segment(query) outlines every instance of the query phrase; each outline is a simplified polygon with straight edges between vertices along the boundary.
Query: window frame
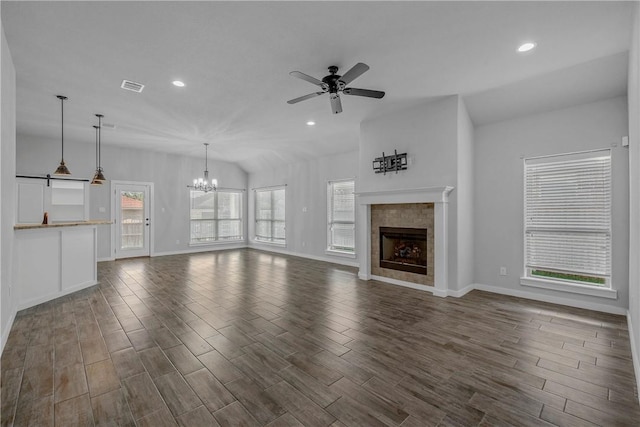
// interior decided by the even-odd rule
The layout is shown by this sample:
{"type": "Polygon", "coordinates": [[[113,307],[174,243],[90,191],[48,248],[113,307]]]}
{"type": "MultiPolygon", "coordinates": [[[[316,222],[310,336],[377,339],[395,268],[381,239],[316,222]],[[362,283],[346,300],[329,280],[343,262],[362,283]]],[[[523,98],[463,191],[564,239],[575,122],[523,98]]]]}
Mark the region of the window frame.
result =
{"type": "Polygon", "coordinates": [[[285,247],[287,243],[286,222],[286,204],[287,198],[286,185],[255,188],[254,191],[254,225],[253,240],[258,243],[281,246],[285,247]],[[264,193],[269,191],[270,195],[270,206],[271,218],[267,219],[258,219],[258,213],[259,206],[258,203],[258,193],[264,193]],[[274,193],[281,190],[284,192],[284,219],[273,219],[275,211],[274,193]],[[270,222],[270,238],[263,238],[257,234],[259,221],[270,222]],[[275,223],[283,223],[284,237],[281,241],[274,238],[275,223]]]}
{"type": "Polygon", "coordinates": [[[336,255],[354,258],[356,257],[356,214],[355,191],[356,178],[346,178],[346,179],[327,180],[327,219],[326,246],[325,253],[332,255],[336,255]],[[334,192],[334,184],[352,182],[353,184],[353,197],[354,201],[353,206],[353,221],[334,221],[333,216],[334,212],[333,208],[334,192]],[[350,224],[353,226],[354,242],[353,248],[340,247],[333,245],[332,236],[332,224],[350,224]]]}
{"type": "Polygon", "coordinates": [[[241,242],[245,240],[243,207],[244,203],[243,196],[244,190],[240,189],[220,189],[213,191],[213,218],[201,219],[194,219],[191,215],[193,196],[194,193],[206,194],[205,192],[191,189],[189,195],[189,246],[200,246],[233,243],[241,242]],[[239,201],[238,218],[218,218],[219,193],[230,193],[237,194],[239,201]],[[193,221],[214,221],[215,239],[204,241],[193,241],[191,231],[193,221]],[[238,221],[240,228],[240,236],[236,238],[228,238],[220,239],[219,225],[220,221],[238,221]]]}
{"type": "Polygon", "coordinates": [[[523,264],[524,268],[523,275],[520,280],[521,285],[608,298],[617,298],[617,291],[612,288],[613,262],[612,254],[613,246],[613,235],[612,231],[613,219],[613,153],[611,149],[599,149],[593,150],[527,158],[523,158],[523,264]],[[608,239],[607,267],[609,275],[591,274],[586,274],[582,272],[541,266],[531,266],[528,262],[528,242],[527,234],[542,228],[546,234],[576,232],[570,226],[559,229],[546,229],[542,227],[528,226],[527,219],[530,212],[527,205],[528,195],[527,183],[528,161],[535,165],[562,162],[570,162],[574,159],[593,159],[597,157],[608,157],[608,205],[606,209],[608,213],[608,228],[604,231],[595,227],[585,227],[583,232],[594,235],[604,233],[608,239]],[[591,284],[587,282],[563,278],[547,277],[531,274],[535,270],[549,271],[567,275],[573,274],[591,277],[600,277],[604,279],[604,284],[591,284]]]}

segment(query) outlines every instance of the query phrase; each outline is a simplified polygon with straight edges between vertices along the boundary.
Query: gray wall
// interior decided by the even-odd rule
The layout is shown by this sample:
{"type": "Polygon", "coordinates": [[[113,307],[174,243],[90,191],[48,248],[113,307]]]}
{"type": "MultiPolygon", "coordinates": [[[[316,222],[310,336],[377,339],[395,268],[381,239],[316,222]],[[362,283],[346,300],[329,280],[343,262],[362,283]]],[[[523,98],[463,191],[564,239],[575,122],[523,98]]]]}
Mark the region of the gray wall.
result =
{"type": "Polygon", "coordinates": [[[358,163],[361,179],[357,190],[363,192],[409,188],[436,187],[456,184],[457,178],[457,128],[458,96],[451,96],[362,122],[361,127],[359,158],[358,163]],[[410,162],[407,170],[396,174],[375,174],[372,169],[372,159],[382,156],[383,151],[386,155],[393,154],[394,148],[399,153],[407,152],[410,162]]]}
{"type": "Polygon", "coordinates": [[[460,98],[458,107],[457,172],[457,254],[454,258],[457,264],[457,275],[455,283],[451,284],[450,288],[460,290],[474,282],[474,223],[475,219],[474,202],[474,128],[463,101],[460,98]]]}
{"type": "Polygon", "coordinates": [[[636,377],[637,384],[640,390],[640,4],[636,4],[632,37],[629,59],[628,90],[629,136],[630,143],[629,152],[630,191],[629,195],[630,205],[630,243],[629,266],[629,310],[632,326],[631,341],[634,346],[636,377]]]}
{"type": "Polygon", "coordinates": [[[16,95],[15,70],[3,29],[0,23],[0,36],[1,40],[0,53],[0,135],[1,139],[0,148],[0,268],[0,326],[1,336],[0,353],[4,347],[10,329],[17,305],[15,296],[15,292],[9,293],[13,278],[12,273],[13,256],[15,201],[15,168],[16,136],[15,138],[16,122],[15,114],[16,106],[16,95]]]}
{"type": "Polygon", "coordinates": [[[346,179],[356,179],[356,191],[358,191],[359,181],[356,176],[357,151],[351,152],[280,166],[249,174],[248,216],[249,220],[249,244],[257,248],[288,253],[350,265],[355,265],[355,259],[341,257],[325,253],[327,246],[327,181],[346,179]],[[286,247],[262,243],[254,241],[255,211],[253,189],[286,184],[286,247]]]}
{"type": "Polygon", "coordinates": [[[627,134],[627,101],[625,96],[574,107],[483,126],[475,129],[475,232],[475,281],[480,284],[598,304],[606,304],[626,308],[628,303],[629,209],[628,197],[629,183],[628,150],[621,147],[621,137],[627,134]],[[523,157],[529,157],[604,148],[609,148],[613,144],[617,145],[612,151],[613,185],[613,280],[612,287],[618,291],[618,300],[612,300],[525,287],[518,283],[524,271],[523,260],[523,157]],[[508,276],[499,276],[499,269],[503,265],[508,271],[508,276]]]}
{"type": "MultiPolygon", "coordinates": [[[[102,163],[107,180],[147,182],[154,182],[154,210],[151,215],[154,235],[154,246],[151,253],[157,255],[229,247],[223,244],[189,247],[189,191],[187,187],[195,178],[203,175],[204,158],[190,157],[102,144],[102,163]]],[[[41,174],[52,173],[58,163],[60,144],[59,139],[37,140],[18,134],[17,149],[17,174],[41,174]]],[[[90,179],[95,171],[95,144],[85,143],[69,143],[65,141],[65,160],[74,177],[90,179]]],[[[235,164],[209,160],[210,177],[217,178],[220,187],[247,189],[247,174],[235,164]]],[[[90,186],[90,219],[111,219],[111,198],[109,181],[101,186],[90,186]],[[104,208],[104,213],[100,212],[100,208],[104,208]]],[[[113,257],[111,245],[110,226],[98,226],[98,259],[108,259],[113,257]]],[[[117,133],[105,133],[110,139],[117,138],[117,133]]],[[[245,201],[245,232],[246,230],[246,199],[245,201]]]]}

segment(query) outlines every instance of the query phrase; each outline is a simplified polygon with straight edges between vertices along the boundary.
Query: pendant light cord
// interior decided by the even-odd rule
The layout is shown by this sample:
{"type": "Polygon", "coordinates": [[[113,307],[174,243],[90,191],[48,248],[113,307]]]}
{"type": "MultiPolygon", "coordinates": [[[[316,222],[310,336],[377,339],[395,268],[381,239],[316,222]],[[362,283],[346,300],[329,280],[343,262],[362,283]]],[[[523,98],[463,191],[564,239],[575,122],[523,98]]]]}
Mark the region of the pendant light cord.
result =
{"type": "Polygon", "coordinates": [[[67,98],[66,96],[58,95],[57,94],[57,98],[60,99],[61,103],[61,156],[61,160],[64,161],[64,109],[63,104],[64,106],[64,100],[68,99],[67,98]]]}
{"type": "Polygon", "coordinates": [[[103,115],[101,114],[96,114],[99,120],[99,124],[97,128],[97,145],[98,149],[97,160],[97,165],[98,169],[101,169],[101,128],[102,126],[101,122],[103,115]]]}
{"type": "Polygon", "coordinates": [[[208,143],[205,143],[205,173],[206,171],[208,176],[208,143]]]}
{"type": "Polygon", "coordinates": [[[96,126],[94,125],[96,141],[96,167],[97,169],[99,164],[98,147],[98,126],[96,126]]]}

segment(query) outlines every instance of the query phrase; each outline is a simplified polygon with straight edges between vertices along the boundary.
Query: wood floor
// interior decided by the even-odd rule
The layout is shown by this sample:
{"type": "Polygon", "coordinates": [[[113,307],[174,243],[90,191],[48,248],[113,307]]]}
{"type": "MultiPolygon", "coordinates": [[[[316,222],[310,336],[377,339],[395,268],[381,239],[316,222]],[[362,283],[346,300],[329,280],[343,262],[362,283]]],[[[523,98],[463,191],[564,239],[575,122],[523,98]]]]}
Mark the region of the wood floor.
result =
{"type": "Polygon", "coordinates": [[[18,313],[2,358],[2,426],[72,426],[89,425],[184,426],[329,426],[357,425],[446,426],[639,426],[640,416],[625,317],[474,291],[462,298],[438,298],[423,292],[381,283],[359,281],[354,268],[244,249],[211,253],[99,263],[99,286],[18,313]]]}

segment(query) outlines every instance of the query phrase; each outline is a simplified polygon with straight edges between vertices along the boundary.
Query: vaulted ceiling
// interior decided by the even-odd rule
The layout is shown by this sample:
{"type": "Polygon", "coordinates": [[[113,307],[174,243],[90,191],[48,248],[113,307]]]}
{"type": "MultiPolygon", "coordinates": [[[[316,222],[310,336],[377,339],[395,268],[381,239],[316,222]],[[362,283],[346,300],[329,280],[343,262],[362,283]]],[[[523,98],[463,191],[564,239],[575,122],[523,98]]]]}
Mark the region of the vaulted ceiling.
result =
{"type": "Polygon", "coordinates": [[[103,143],[201,156],[204,142],[210,142],[209,157],[236,163],[249,172],[268,166],[357,149],[361,121],[441,96],[462,94],[477,125],[626,93],[627,51],[630,43],[632,2],[460,2],[178,2],[56,2],[1,2],[2,22],[17,73],[17,125],[19,138],[58,139],[60,127],[60,107],[55,95],[62,94],[70,98],[65,105],[65,139],[94,144],[95,113],[105,114],[104,122],[116,126],[103,132],[103,143]],[[382,100],[342,95],[343,113],[332,115],[327,94],[293,105],[285,101],[316,91],[318,87],[289,75],[294,69],[321,79],[330,65],[338,65],[341,74],[360,61],[369,65],[371,69],[353,82],[351,86],[387,91],[382,100]],[[146,85],[141,94],[120,89],[123,78],[146,85]],[[533,53],[517,54],[516,47],[529,39],[538,43],[533,53]],[[171,85],[172,80],[185,81],[183,89],[171,85]],[[305,125],[311,119],[316,126],[305,125]]]}

